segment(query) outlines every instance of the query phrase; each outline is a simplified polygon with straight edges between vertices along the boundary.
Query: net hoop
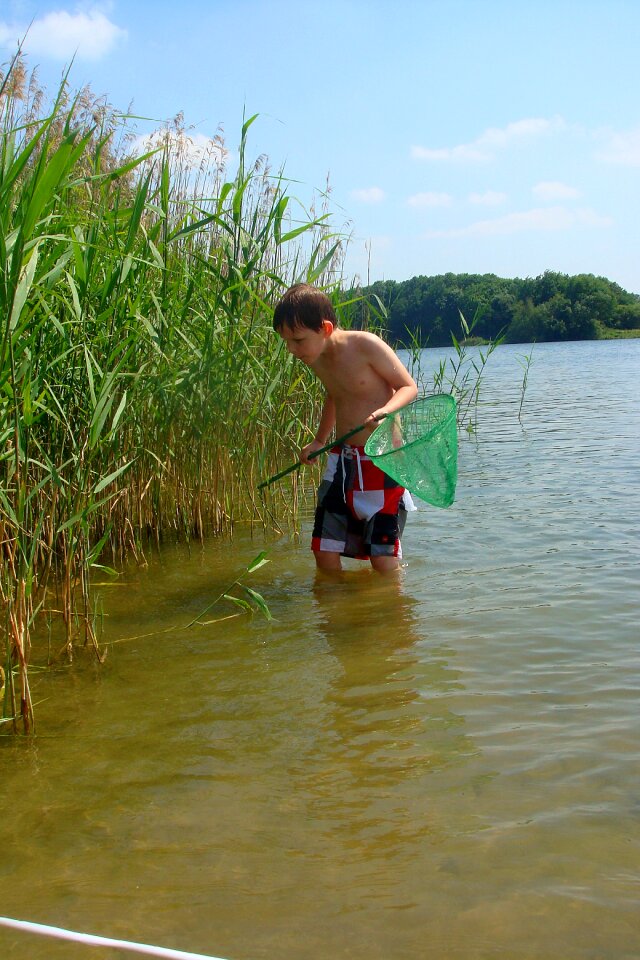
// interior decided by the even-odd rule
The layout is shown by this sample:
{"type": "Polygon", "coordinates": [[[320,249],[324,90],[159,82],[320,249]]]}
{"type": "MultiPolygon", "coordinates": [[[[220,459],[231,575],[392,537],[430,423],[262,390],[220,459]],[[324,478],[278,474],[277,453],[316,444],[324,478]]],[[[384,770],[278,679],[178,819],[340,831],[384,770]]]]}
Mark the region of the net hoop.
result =
{"type": "Polygon", "coordinates": [[[375,435],[376,430],[366,441],[365,448],[367,455],[378,461],[395,454],[400,451],[409,449],[416,444],[430,442],[436,434],[442,431],[456,415],[456,400],[451,394],[437,394],[416,399],[396,413],[388,415],[385,419],[400,415],[401,419],[403,414],[415,405],[424,403],[425,400],[437,399],[444,402],[449,409],[444,417],[424,434],[397,447],[381,453],[370,452],[366,448],[368,443],[375,435]]]}
{"type": "Polygon", "coordinates": [[[365,453],[379,468],[420,499],[439,507],[448,507],[454,501],[457,478],[457,439],[456,400],[452,395],[442,393],[419,398],[384,419],[365,442],[365,453]]]}

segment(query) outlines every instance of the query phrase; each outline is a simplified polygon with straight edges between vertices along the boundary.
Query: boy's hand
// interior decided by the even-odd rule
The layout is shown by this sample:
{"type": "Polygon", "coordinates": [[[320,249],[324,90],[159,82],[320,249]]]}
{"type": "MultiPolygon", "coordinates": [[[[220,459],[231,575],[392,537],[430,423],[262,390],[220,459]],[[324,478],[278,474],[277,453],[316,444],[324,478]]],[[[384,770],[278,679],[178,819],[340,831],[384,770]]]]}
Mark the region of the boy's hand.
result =
{"type": "Polygon", "coordinates": [[[367,419],[366,423],[382,421],[390,412],[385,407],[377,410],[372,413],[367,419]]]}
{"type": "Polygon", "coordinates": [[[323,449],[323,445],[315,439],[301,449],[300,454],[300,461],[305,464],[312,463],[314,461],[309,459],[310,455],[317,451],[323,449]]]}
{"type": "Polygon", "coordinates": [[[389,401],[383,407],[379,408],[372,413],[366,422],[370,422],[383,420],[387,416],[397,412],[416,398],[417,388],[413,380],[411,385],[402,386],[397,389],[389,401]]]}

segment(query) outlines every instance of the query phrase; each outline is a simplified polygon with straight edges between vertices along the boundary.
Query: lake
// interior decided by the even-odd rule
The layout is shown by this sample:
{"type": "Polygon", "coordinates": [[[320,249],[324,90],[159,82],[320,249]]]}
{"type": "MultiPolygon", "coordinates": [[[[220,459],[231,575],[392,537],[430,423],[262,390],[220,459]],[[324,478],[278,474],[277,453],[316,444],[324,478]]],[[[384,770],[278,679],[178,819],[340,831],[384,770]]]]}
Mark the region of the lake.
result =
{"type": "MultiPolygon", "coordinates": [[[[101,667],[87,656],[32,677],[38,729],[32,740],[0,737],[0,914],[234,960],[319,960],[330,957],[354,960],[629,960],[640,956],[640,708],[640,340],[535,345],[520,417],[524,346],[501,346],[490,358],[482,385],[475,435],[460,438],[457,502],[446,511],[424,505],[409,517],[403,543],[406,565],[398,578],[381,578],[354,560],[338,581],[317,580],[309,547],[310,509],[300,532],[267,541],[269,562],[246,579],[266,600],[275,620],[244,616],[184,629],[265,546],[261,536],[239,528],[231,544],[214,538],[202,546],[167,546],[144,566],[129,564],[118,582],[99,587],[108,657],[101,667]]],[[[53,942],[0,928],[0,955],[6,960],[115,957],[114,951],[53,942]]],[[[422,369],[428,374],[450,350],[423,352],[422,369]]],[[[235,611],[219,604],[204,619],[213,621],[235,611]]]]}

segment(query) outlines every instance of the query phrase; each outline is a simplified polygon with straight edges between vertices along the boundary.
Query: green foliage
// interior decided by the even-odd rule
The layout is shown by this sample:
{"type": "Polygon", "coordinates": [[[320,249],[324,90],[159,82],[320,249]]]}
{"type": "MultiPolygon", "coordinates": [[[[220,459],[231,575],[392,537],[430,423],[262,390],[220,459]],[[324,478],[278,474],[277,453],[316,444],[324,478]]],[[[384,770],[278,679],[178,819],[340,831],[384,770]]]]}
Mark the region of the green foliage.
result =
{"type": "MultiPolygon", "coordinates": [[[[283,176],[271,172],[264,158],[248,161],[248,136],[255,117],[244,122],[236,174],[228,176],[222,139],[214,137],[207,156],[194,166],[190,159],[190,141],[179,118],[142,156],[129,155],[126,122],[85,92],[70,100],[64,83],[51,109],[44,110],[17,57],[0,80],[0,457],[0,589],[5,612],[5,710],[28,730],[34,721],[27,672],[32,625],[48,591],[55,591],[66,629],[65,655],[71,657],[80,639],[99,653],[92,610],[91,573],[104,551],[140,553],[147,537],[199,537],[245,519],[273,523],[293,507],[277,492],[266,501],[255,498],[255,483],[301,443],[304,418],[319,405],[319,390],[301,377],[271,328],[272,304],[293,281],[310,279],[331,291],[340,270],[341,240],[330,227],[328,210],[309,211],[291,195],[283,176]]],[[[243,600],[261,606],[259,597],[246,588],[243,600]]]]}
{"type": "Polygon", "coordinates": [[[189,629],[196,624],[205,625],[217,620],[203,622],[201,618],[222,600],[226,600],[239,608],[244,612],[251,613],[257,608],[269,622],[273,619],[269,607],[261,594],[246,585],[242,580],[268,562],[266,551],[261,551],[242,571],[203,611],[186,625],[189,629]],[[243,596],[236,596],[239,591],[243,596]]]}
{"type": "Polygon", "coordinates": [[[423,346],[446,346],[459,329],[459,312],[476,318],[474,333],[490,342],[503,333],[508,343],[560,340],[591,339],[605,335],[614,335],[614,331],[640,328],[640,297],[627,292],[607,279],[590,275],[571,276],[548,271],[534,279],[505,279],[492,275],[448,274],[430,277],[418,276],[403,282],[380,281],[362,289],[363,302],[356,322],[365,326],[369,304],[376,302],[384,308],[377,316],[383,316],[389,337],[397,344],[417,343],[423,346]]]}

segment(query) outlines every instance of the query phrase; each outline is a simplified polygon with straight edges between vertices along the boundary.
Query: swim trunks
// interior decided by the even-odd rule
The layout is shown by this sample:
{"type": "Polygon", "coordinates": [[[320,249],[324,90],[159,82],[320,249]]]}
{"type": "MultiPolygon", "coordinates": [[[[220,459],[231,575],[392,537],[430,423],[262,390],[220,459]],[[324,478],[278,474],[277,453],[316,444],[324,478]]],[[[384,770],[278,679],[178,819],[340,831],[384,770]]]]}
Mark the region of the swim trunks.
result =
{"type": "Polygon", "coordinates": [[[364,451],[364,446],[345,445],[333,447],[329,453],[326,469],[319,486],[312,540],[312,550],[338,553],[342,556],[365,560],[377,556],[403,557],[400,539],[404,528],[407,512],[416,509],[408,491],[377,467],[364,451]]]}

